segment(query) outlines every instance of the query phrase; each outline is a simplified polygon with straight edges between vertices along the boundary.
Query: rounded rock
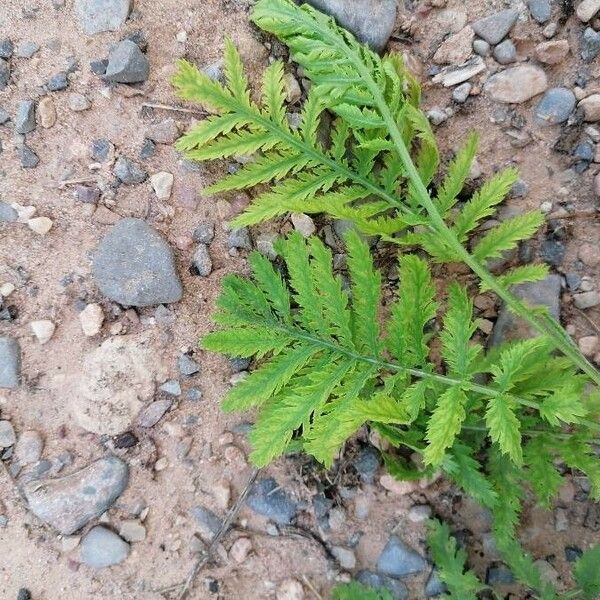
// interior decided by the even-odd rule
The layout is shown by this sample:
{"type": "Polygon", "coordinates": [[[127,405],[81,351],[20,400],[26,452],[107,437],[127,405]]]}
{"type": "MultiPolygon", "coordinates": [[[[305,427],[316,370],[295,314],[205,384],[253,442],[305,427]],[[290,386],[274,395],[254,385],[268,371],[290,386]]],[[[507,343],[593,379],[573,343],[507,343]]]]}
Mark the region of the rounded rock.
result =
{"type": "Polygon", "coordinates": [[[101,526],[96,526],[87,533],[81,542],[80,549],[80,556],[83,563],[95,569],[102,569],[122,562],[128,557],[130,548],[128,544],[120,537],[108,528],[101,526]]]}
{"type": "Polygon", "coordinates": [[[52,337],[55,331],[56,327],[52,321],[48,320],[38,320],[30,323],[30,326],[34,335],[40,344],[43,345],[47,343],[52,337]]]}
{"type": "Polygon", "coordinates": [[[553,125],[565,122],[576,107],[576,98],[573,92],[566,88],[557,87],[547,90],[535,109],[535,121],[539,126],[553,125]]]}
{"type": "Polygon", "coordinates": [[[488,93],[493,100],[504,103],[510,103],[519,104],[525,102],[546,90],[548,86],[547,76],[541,68],[530,65],[519,65],[493,75],[487,80],[484,86],[484,90],[488,93]]]}
{"type": "Polygon", "coordinates": [[[85,336],[90,337],[97,335],[100,331],[104,320],[104,313],[102,307],[98,304],[92,303],[94,304],[89,304],[79,313],[79,318],[82,330],[85,336]]]}

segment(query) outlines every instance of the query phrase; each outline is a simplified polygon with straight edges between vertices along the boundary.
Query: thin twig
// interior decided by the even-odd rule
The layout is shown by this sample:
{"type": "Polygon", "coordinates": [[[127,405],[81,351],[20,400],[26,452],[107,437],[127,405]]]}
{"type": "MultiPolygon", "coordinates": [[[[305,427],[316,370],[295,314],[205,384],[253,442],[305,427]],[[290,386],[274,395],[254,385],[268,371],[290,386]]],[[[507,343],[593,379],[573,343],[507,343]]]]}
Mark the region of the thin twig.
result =
{"type": "Polygon", "coordinates": [[[302,574],[302,578],[304,582],[306,585],[315,596],[318,600],[324,600],[323,596],[319,593],[306,576],[305,574],[302,574]]]}
{"type": "Polygon", "coordinates": [[[171,105],[167,105],[159,103],[147,102],[142,103],[142,108],[149,108],[163,110],[193,114],[204,116],[206,116],[208,113],[199,109],[192,109],[171,105]]]}
{"type": "Polygon", "coordinates": [[[59,183],[59,188],[62,189],[70,185],[76,185],[88,183],[97,183],[97,179],[89,178],[79,178],[81,179],[76,179],[66,180],[59,183]]]}
{"type": "Polygon", "coordinates": [[[197,559],[192,568],[179,595],[177,596],[177,600],[184,600],[189,592],[200,570],[208,563],[223,538],[229,530],[232,524],[235,520],[244,503],[249,492],[261,469],[254,469],[245,487],[228,513],[219,530],[215,535],[205,553],[197,559]]]}

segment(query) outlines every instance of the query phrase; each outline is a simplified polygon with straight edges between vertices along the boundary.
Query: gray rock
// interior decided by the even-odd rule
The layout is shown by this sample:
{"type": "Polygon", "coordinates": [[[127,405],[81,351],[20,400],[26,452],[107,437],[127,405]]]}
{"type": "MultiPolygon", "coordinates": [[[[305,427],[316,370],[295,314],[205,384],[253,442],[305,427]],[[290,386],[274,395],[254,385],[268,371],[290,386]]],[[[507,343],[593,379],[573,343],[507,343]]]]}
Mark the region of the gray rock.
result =
{"type": "Polygon", "coordinates": [[[9,39],[2,39],[0,42],[0,58],[7,59],[11,57],[14,51],[14,43],[9,39]]]}
{"type": "Polygon", "coordinates": [[[522,103],[545,91],[548,86],[547,77],[544,71],[540,68],[533,65],[525,64],[512,67],[491,76],[486,82],[483,89],[490,95],[493,100],[504,103],[522,103]]]}
{"type": "Polygon", "coordinates": [[[96,282],[102,293],[112,300],[127,306],[150,306],[175,302],[181,299],[183,290],[176,268],[172,250],[166,241],[152,228],[140,219],[128,218],[119,221],[101,241],[97,248],[93,258],[93,271],[96,282]]]}
{"type": "Polygon", "coordinates": [[[527,196],[529,192],[529,186],[526,181],[522,179],[518,179],[513,185],[510,190],[510,194],[512,198],[523,198],[527,196]]]}
{"type": "Polygon", "coordinates": [[[13,427],[10,421],[6,420],[0,420],[0,448],[8,448],[12,446],[16,443],[16,435],[13,427]]]}
{"type": "Polygon", "coordinates": [[[464,103],[468,98],[470,94],[472,88],[472,84],[468,82],[465,82],[455,87],[452,93],[452,97],[455,102],[460,103],[464,103]]]}
{"type": "Polygon", "coordinates": [[[19,58],[24,58],[28,59],[35,55],[39,51],[40,47],[38,44],[32,41],[23,41],[16,47],[15,52],[15,56],[19,58]]]}
{"type": "Polygon", "coordinates": [[[129,14],[130,8],[130,0],[75,0],[75,8],[79,23],[82,29],[86,34],[91,35],[101,32],[108,31],[114,31],[120,28],[125,22],[129,14]]]}
{"type": "Polygon", "coordinates": [[[103,76],[106,72],[108,64],[108,59],[103,59],[101,60],[95,60],[90,62],[90,68],[93,73],[99,76],[103,76]]]}
{"type": "Polygon", "coordinates": [[[501,565],[496,567],[489,567],[486,572],[486,576],[485,581],[487,585],[509,585],[515,582],[514,577],[510,570],[506,567],[501,565]]]}
{"type": "Polygon", "coordinates": [[[169,380],[159,386],[159,390],[167,394],[174,396],[180,396],[182,391],[179,381],[175,380],[169,380]]]}
{"type": "Polygon", "coordinates": [[[17,340],[9,336],[0,336],[0,388],[16,389],[20,384],[21,372],[21,353],[19,344],[17,340]]]}
{"type": "Polygon", "coordinates": [[[250,236],[249,231],[247,227],[242,227],[240,228],[232,229],[228,236],[227,241],[227,247],[231,249],[234,248],[239,248],[248,250],[252,250],[252,245],[250,236]]]}
{"type": "Polygon", "coordinates": [[[543,242],[540,249],[540,255],[546,263],[552,266],[557,267],[562,264],[566,251],[565,245],[560,240],[548,239],[543,242]]]}
{"type": "Polygon", "coordinates": [[[484,57],[488,57],[491,53],[491,48],[489,43],[482,39],[475,39],[473,42],[473,51],[478,55],[484,57]]]}
{"type": "Polygon", "coordinates": [[[590,291],[576,294],[573,296],[573,300],[576,307],[583,310],[594,307],[600,304],[600,293],[594,290],[590,291]]]}
{"type": "Polygon", "coordinates": [[[389,591],[394,599],[395,600],[406,600],[408,597],[408,590],[404,583],[396,579],[367,570],[362,570],[357,573],[356,579],[363,585],[376,589],[383,589],[389,591]]]}
{"type": "Polygon", "coordinates": [[[335,18],[337,23],[351,32],[362,42],[369,45],[372,49],[379,52],[384,48],[394,28],[396,16],[396,0],[308,0],[309,4],[321,11],[335,18]]]}
{"type": "Polygon", "coordinates": [[[202,392],[199,388],[193,387],[187,390],[186,396],[187,400],[191,401],[196,402],[201,400],[203,396],[202,392]]]}
{"type": "Polygon", "coordinates": [[[472,25],[475,34],[486,41],[491,45],[495,45],[502,41],[512,28],[516,22],[518,17],[518,11],[514,9],[506,9],[499,12],[475,21],[472,25]]]}
{"type": "Polygon", "coordinates": [[[22,144],[17,150],[20,162],[22,168],[34,168],[38,165],[40,160],[38,156],[31,148],[24,144],[22,144]]]}
{"type": "Polygon", "coordinates": [[[94,161],[100,162],[104,162],[108,157],[110,153],[114,148],[113,144],[107,139],[103,138],[99,138],[92,142],[92,157],[94,161]]]}
{"type": "Polygon", "coordinates": [[[580,49],[582,59],[586,62],[591,62],[600,52],[600,33],[589,27],[587,27],[582,35],[580,49]]]}
{"type": "Polygon", "coordinates": [[[87,204],[97,204],[100,198],[100,190],[96,188],[80,185],[75,188],[75,196],[78,201],[87,204]]]}
{"type": "Polygon", "coordinates": [[[213,265],[207,246],[203,244],[199,244],[192,258],[192,265],[199,276],[206,277],[212,272],[213,265]]]}
{"type": "Polygon", "coordinates": [[[150,428],[157,424],[167,411],[168,411],[172,404],[172,400],[168,399],[160,399],[162,400],[157,400],[151,403],[143,409],[138,418],[138,425],[145,428],[150,428]]]}
{"type": "Polygon", "coordinates": [[[0,90],[5,89],[9,82],[10,78],[10,67],[8,62],[0,57],[0,90]]]}
{"type": "Polygon", "coordinates": [[[192,358],[187,354],[180,354],[177,359],[177,367],[181,375],[188,377],[192,376],[196,374],[200,371],[200,365],[192,358]]]}
{"type": "Polygon", "coordinates": [[[515,62],[517,57],[516,50],[514,43],[510,39],[506,39],[495,47],[493,53],[495,60],[499,63],[503,65],[510,64],[515,62]]]}
{"type": "Polygon", "coordinates": [[[278,482],[271,478],[264,478],[255,482],[252,487],[246,501],[247,505],[255,512],[279,524],[286,525],[291,523],[295,516],[297,511],[297,504],[286,492],[279,488],[278,482]]]}
{"type": "Polygon", "coordinates": [[[109,53],[107,69],[103,77],[105,81],[117,83],[139,83],[147,80],[149,75],[149,62],[147,58],[140,49],[138,45],[129,40],[123,40],[114,46],[109,53]]]}
{"type": "Polygon", "coordinates": [[[441,595],[445,593],[447,589],[445,585],[440,579],[436,570],[434,569],[431,573],[426,583],[425,588],[425,593],[427,597],[436,597],[441,595]]]}
{"type": "Polygon", "coordinates": [[[210,510],[202,506],[199,505],[192,508],[191,512],[194,519],[201,529],[204,536],[210,538],[219,531],[223,523],[222,519],[210,510]]]}
{"type": "Polygon", "coordinates": [[[16,210],[11,206],[5,202],[0,201],[0,222],[14,222],[18,219],[18,214],[16,210]]]}
{"type": "Polygon", "coordinates": [[[393,577],[402,577],[424,571],[428,566],[427,560],[411,548],[406,545],[398,536],[392,535],[383,550],[377,562],[377,571],[393,577]]]}
{"type": "Polygon", "coordinates": [[[547,126],[565,122],[573,111],[576,104],[576,98],[573,92],[566,88],[559,87],[555,88],[551,88],[545,92],[542,98],[535,109],[535,123],[541,126],[547,126]]]}
{"type": "Polygon", "coordinates": [[[156,151],[156,144],[150,139],[146,138],[144,141],[141,149],[139,155],[141,159],[146,160],[153,157],[156,151]]]}
{"type": "Polygon", "coordinates": [[[528,0],[528,7],[531,15],[536,22],[540,24],[543,24],[550,20],[552,11],[551,3],[550,0],[528,0]]]}
{"type": "Polygon", "coordinates": [[[148,41],[146,36],[144,32],[140,30],[136,30],[131,32],[126,35],[124,39],[134,42],[139,47],[141,51],[145,53],[148,47],[148,41]]]}
{"type": "Polygon", "coordinates": [[[120,156],[117,160],[113,168],[113,172],[118,179],[124,184],[129,185],[139,184],[146,180],[148,175],[146,171],[139,164],[124,156],[120,156]]]}
{"type": "Polygon", "coordinates": [[[372,484],[376,475],[380,465],[380,455],[377,449],[370,445],[362,448],[361,449],[356,457],[352,462],[352,464],[358,473],[362,481],[372,484]]]}
{"type": "Polygon", "coordinates": [[[113,455],[96,461],[76,472],[62,478],[28,481],[22,489],[32,513],[64,535],[70,535],[107,510],[122,493],[128,484],[128,466],[121,460],[113,455]]]}
{"type": "Polygon", "coordinates": [[[233,373],[238,373],[247,370],[251,362],[251,358],[241,357],[233,357],[228,360],[233,373]]]}
{"type": "Polygon", "coordinates": [[[19,134],[26,134],[34,131],[36,126],[35,111],[35,102],[32,100],[23,100],[18,103],[15,118],[15,131],[19,134]]]}
{"type": "Polygon", "coordinates": [[[46,85],[48,91],[52,92],[59,91],[63,90],[67,88],[69,84],[67,73],[63,71],[58,73],[51,78],[46,85]]]}
{"type": "Polygon", "coordinates": [[[80,557],[83,564],[95,569],[102,569],[119,563],[125,560],[129,554],[130,546],[119,536],[108,528],[101,526],[96,526],[87,533],[83,538],[80,545],[80,557]]]}
{"type": "Polygon", "coordinates": [[[213,241],[215,232],[214,229],[214,222],[210,221],[203,221],[197,225],[192,234],[192,238],[195,242],[203,244],[209,244],[213,241]]]}
{"type": "Polygon", "coordinates": [[[0,108],[0,125],[4,125],[6,123],[10,120],[10,114],[5,110],[0,108]]]}
{"type": "MultiPolygon", "coordinates": [[[[512,292],[520,299],[526,303],[535,306],[546,306],[554,318],[558,320],[560,316],[560,302],[561,280],[560,276],[552,274],[542,281],[522,284],[512,288],[512,292]]],[[[490,345],[495,346],[507,341],[533,337],[537,334],[528,324],[513,314],[503,305],[501,309],[490,339],[490,345]]]]}

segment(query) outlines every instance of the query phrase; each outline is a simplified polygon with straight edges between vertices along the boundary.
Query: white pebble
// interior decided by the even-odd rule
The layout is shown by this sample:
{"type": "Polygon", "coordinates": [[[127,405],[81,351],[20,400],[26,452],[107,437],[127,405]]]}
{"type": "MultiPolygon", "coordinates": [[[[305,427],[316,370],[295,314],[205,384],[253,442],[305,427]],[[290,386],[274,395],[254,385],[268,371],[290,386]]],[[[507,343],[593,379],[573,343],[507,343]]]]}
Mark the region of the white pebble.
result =
{"type": "Polygon", "coordinates": [[[34,335],[37,339],[40,344],[42,345],[48,342],[52,337],[55,331],[56,327],[52,321],[48,320],[38,320],[30,323],[30,326],[34,335]]]}
{"type": "Polygon", "coordinates": [[[151,184],[156,194],[159,199],[169,199],[171,195],[174,180],[174,176],[170,173],[166,172],[160,172],[151,176],[150,179],[151,184]]]}
{"type": "Polygon", "coordinates": [[[229,552],[230,557],[238,563],[243,563],[246,559],[252,549],[252,543],[250,539],[245,537],[241,537],[236,540],[233,544],[229,552]]]}
{"type": "Polygon", "coordinates": [[[48,233],[52,227],[53,222],[50,218],[46,217],[37,217],[31,218],[27,221],[27,224],[31,230],[40,235],[44,235],[48,233]]]}
{"type": "Polygon", "coordinates": [[[99,333],[101,329],[104,319],[104,314],[101,306],[97,304],[88,304],[82,312],[79,315],[80,324],[85,335],[91,337],[99,333]]]}
{"type": "Polygon", "coordinates": [[[184,44],[187,40],[187,32],[183,31],[179,31],[176,36],[176,42],[184,44]]]}
{"type": "Polygon", "coordinates": [[[4,297],[7,297],[14,292],[16,288],[15,288],[14,284],[10,283],[11,282],[7,282],[1,285],[0,286],[0,295],[4,297]]]}
{"type": "Polygon", "coordinates": [[[36,206],[23,206],[16,203],[12,203],[11,206],[17,211],[18,215],[17,222],[22,223],[26,223],[35,215],[36,211],[36,206]]]}

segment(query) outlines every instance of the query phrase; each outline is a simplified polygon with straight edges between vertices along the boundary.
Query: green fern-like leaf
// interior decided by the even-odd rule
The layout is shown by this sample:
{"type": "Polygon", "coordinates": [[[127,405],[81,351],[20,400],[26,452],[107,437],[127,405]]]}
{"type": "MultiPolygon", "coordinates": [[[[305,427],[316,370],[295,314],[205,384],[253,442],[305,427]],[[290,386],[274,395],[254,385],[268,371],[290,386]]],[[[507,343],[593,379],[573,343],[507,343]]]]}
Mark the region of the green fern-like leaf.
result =
{"type": "Polygon", "coordinates": [[[578,586],[582,592],[585,600],[596,600],[600,595],[600,570],[597,568],[600,563],[600,545],[597,545],[588,550],[579,558],[574,567],[574,576],[578,586]]]}
{"type": "Polygon", "coordinates": [[[352,583],[340,584],[333,589],[332,594],[332,600],[393,600],[392,593],[383,588],[375,589],[365,586],[357,582],[350,582],[352,583]]]}

